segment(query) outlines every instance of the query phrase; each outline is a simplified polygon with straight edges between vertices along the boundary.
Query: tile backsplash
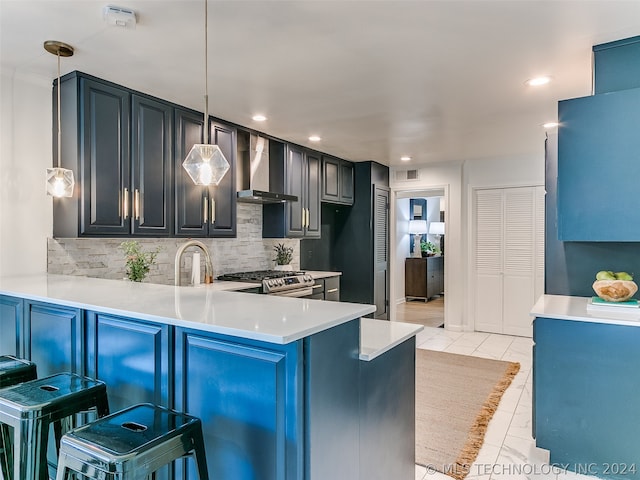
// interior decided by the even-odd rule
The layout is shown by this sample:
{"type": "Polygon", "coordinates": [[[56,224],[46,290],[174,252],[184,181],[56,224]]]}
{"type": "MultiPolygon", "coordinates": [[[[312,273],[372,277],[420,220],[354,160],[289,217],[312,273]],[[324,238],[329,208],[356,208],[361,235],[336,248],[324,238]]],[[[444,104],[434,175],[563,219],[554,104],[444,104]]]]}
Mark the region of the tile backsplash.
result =
{"type": "MultiPolygon", "coordinates": [[[[210,250],[214,271],[214,277],[227,273],[243,271],[272,269],[275,264],[274,260],[275,254],[273,249],[276,244],[281,243],[294,248],[292,265],[294,269],[300,269],[300,241],[296,239],[262,239],[262,205],[237,203],[237,238],[221,239],[199,238],[210,250]]],[[[112,279],[121,279],[125,277],[125,262],[124,255],[119,245],[129,238],[48,238],[48,273],[94,277],[112,279]]],[[[174,284],[174,259],[178,247],[185,242],[187,238],[135,238],[146,252],[160,247],[160,251],[145,281],[151,283],[174,284]]],[[[188,284],[191,270],[191,251],[200,252],[197,248],[189,248],[183,257],[182,272],[182,285],[188,284]]]]}

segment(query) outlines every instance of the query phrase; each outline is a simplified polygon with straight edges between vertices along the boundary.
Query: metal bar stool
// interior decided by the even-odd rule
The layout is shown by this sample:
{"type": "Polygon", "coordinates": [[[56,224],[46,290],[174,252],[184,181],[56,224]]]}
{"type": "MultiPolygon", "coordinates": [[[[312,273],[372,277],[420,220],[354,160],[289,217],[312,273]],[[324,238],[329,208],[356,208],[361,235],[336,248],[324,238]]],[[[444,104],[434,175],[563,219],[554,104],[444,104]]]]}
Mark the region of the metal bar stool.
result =
{"type": "Polygon", "coordinates": [[[13,450],[13,454],[1,459],[2,467],[0,471],[6,480],[48,480],[47,451],[50,424],[54,425],[56,446],[59,450],[60,438],[64,432],[74,425],[76,414],[95,408],[99,417],[109,414],[106,386],[103,382],[69,373],[62,373],[40,379],[30,381],[0,390],[0,423],[13,428],[13,440],[9,445],[5,445],[6,450],[13,450]]]}
{"type": "Polygon", "coordinates": [[[2,388],[10,386],[37,378],[36,367],[36,363],[31,362],[8,355],[4,356],[0,356],[0,388],[2,388]]]}
{"type": "Polygon", "coordinates": [[[141,404],[130,407],[71,431],[62,437],[56,480],[68,480],[73,472],[80,473],[90,479],[111,480],[143,480],[162,467],[187,454],[194,456],[198,472],[199,480],[208,480],[208,475],[201,422],[199,418],[150,404],[141,404]]]}
{"type": "MultiPolygon", "coordinates": [[[[37,378],[36,364],[26,360],[20,359],[10,355],[0,356],[0,388],[12,386],[23,382],[33,380],[37,378]]],[[[10,433],[10,428],[4,424],[0,424],[0,464],[8,464],[7,454],[10,455],[10,449],[4,447],[11,444],[10,433]]],[[[0,479],[5,478],[7,472],[3,472],[0,466],[0,479]]]]}

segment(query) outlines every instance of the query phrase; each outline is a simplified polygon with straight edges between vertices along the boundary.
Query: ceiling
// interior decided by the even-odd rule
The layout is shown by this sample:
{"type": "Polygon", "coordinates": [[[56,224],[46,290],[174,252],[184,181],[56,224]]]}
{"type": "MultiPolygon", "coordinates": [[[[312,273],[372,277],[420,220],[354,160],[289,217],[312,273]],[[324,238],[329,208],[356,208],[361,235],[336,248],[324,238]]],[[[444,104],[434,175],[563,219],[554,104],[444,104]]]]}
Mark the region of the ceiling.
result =
{"type": "MultiPolygon", "coordinates": [[[[373,160],[389,165],[400,165],[400,155],[412,156],[404,165],[493,157],[520,157],[543,152],[544,131],[540,124],[555,120],[557,100],[587,95],[591,93],[591,46],[640,34],[640,1],[604,0],[504,1],[303,0],[209,1],[209,110],[211,115],[354,161],[373,160]],[[553,75],[553,83],[543,87],[527,87],[524,80],[542,74],[553,75]],[[258,111],[269,118],[260,124],[250,118],[258,111]],[[312,133],[323,137],[317,144],[307,140],[312,133]]],[[[62,40],[76,48],[75,56],[62,60],[62,73],[78,70],[202,111],[204,104],[204,0],[115,0],[111,4],[136,10],[138,23],[134,30],[107,25],[101,17],[107,0],[0,0],[0,61],[3,71],[52,79],[56,76],[56,60],[41,47],[45,40],[62,40]]]]}

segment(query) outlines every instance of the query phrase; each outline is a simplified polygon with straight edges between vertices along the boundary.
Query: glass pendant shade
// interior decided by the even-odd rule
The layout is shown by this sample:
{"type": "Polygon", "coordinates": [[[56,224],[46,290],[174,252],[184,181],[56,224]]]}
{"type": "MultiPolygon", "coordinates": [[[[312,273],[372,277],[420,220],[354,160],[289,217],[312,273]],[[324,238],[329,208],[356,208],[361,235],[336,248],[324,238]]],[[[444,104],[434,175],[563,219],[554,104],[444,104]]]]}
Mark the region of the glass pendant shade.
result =
{"type": "Polygon", "coordinates": [[[54,167],[54,168],[46,168],[46,189],[48,195],[60,198],[63,197],[73,197],[74,185],[75,185],[73,171],[65,168],[54,167]]]}
{"type": "Polygon", "coordinates": [[[229,163],[222,152],[218,145],[202,144],[195,144],[189,152],[182,165],[192,180],[197,185],[218,185],[221,180],[230,168],[229,163]]]}

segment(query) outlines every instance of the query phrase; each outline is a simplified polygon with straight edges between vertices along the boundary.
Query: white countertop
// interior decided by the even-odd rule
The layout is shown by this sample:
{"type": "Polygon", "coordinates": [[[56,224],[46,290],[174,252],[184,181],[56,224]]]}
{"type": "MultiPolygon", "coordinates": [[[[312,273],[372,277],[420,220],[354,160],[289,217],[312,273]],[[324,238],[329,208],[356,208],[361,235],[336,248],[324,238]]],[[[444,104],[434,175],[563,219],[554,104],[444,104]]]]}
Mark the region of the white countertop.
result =
{"type": "Polygon", "coordinates": [[[362,318],[360,322],[360,360],[370,361],[395,347],[424,329],[424,326],[421,325],[366,318],[362,318]]]}
{"type": "Polygon", "coordinates": [[[553,318],[557,319],[620,325],[636,326],[640,326],[640,308],[610,307],[606,310],[602,308],[594,309],[587,309],[591,297],[582,297],[555,295],[543,295],[538,300],[531,311],[530,314],[536,317],[553,318]]]}
{"type": "Polygon", "coordinates": [[[223,290],[246,288],[257,285],[238,282],[225,282],[217,281],[212,284],[195,287],[183,287],[63,275],[41,274],[39,275],[0,277],[0,293],[30,299],[190,328],[279,344],[289,343],[375,311],[374,305],[279,297],[274,295],[257,295],[223,290]]]}

